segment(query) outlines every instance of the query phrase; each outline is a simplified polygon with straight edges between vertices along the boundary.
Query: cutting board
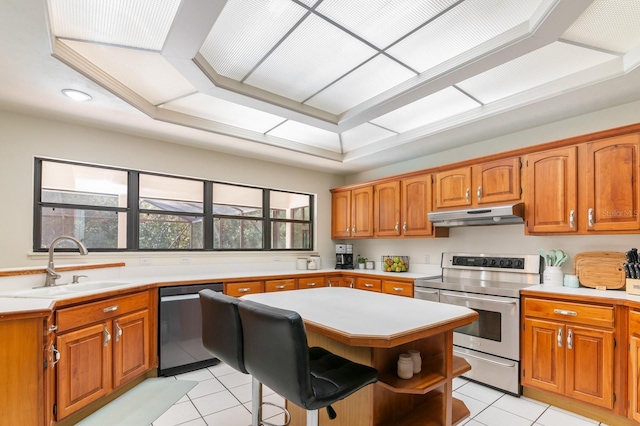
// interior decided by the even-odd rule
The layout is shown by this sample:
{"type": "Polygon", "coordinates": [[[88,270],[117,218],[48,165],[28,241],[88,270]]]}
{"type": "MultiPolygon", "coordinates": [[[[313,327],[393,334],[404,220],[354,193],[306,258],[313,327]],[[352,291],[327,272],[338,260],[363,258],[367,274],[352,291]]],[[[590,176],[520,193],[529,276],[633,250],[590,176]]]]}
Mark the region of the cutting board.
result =
{"type": "Polygon", "coordinates": [[[614,252],[596,251],[578,253],[574,258],[574,274],[578,276],[579,281],[583,286],[594,288],[598,286],[603,286],[609,289],[619,289],[625,287],[626,278],[623,264],[627,261],[624,252],[614,252]]]}

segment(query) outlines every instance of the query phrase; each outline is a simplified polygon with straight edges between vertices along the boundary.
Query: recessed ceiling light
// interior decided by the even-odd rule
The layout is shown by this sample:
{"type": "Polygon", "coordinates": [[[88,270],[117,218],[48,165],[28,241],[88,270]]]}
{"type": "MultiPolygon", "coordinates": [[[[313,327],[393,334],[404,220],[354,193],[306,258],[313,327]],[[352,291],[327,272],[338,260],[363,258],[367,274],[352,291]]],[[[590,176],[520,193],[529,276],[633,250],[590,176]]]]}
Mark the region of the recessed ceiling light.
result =
{"type": "Polygon", "coordinates": [[[75,101],[81,102],[84,101],[88,101],[92,100],[92,96],[84,92],[73,89],[63,89],[62,92],[64,95],[75,101]]]}

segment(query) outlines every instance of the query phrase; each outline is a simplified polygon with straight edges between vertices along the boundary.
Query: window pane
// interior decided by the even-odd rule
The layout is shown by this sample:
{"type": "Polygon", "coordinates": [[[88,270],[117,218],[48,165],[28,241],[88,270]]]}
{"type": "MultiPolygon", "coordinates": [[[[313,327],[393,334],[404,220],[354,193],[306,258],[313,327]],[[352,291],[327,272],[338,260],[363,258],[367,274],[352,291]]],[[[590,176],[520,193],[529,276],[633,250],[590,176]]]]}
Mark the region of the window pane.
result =
{"type": "Polygon", "coordinates": [[[272,222],[272,248],[277,249],[311,249],[310,225],[307,223],[272,222]]]}
{"type": "Polygon", "coordinates": [[[272,214],[271,218],[282,218],[304,220],[309,220],[309,209],[311,196],[303,194],[298,194],[276,191],[271,190],[270,193],[270,209],[272,214]],[[285,212],[283,217],[281,212],[285,212]]]}
{"type": "Polygon", "coordinates": [[[127,179],[128,173],[125,171],[96,167],[85,166],[47,161],[42,161],[42,202],[73,204],[80,204],[92,206],[127,207],[127,179]]]}
{"type": "Polygon", "coordinates": [[[263,190],[256,188],[249,188],[235,185],[221,184],[213,183],[213,215],[240,216],[262,217],[262,198],[263,190]]]}
{"type": "Polygon", "coordinates": [[[203,213],[203,207],[204,183],[201,181],[144,174],[140,174],[139,178],[140,180],[140,208],[144,209],[180,212],[199,213],[203,213]]]}
{"type": "Polygon", "coordinates": [[[219,249],[259,249],[263,248],[263,223],[261,220],[241,219],[214,218],[214,248],[219,249]]]}
{"type": "MultiPolygon", "coordinates": [[[[126,248],[126,214],[110,211],[102,211],[79,209],[53,208],[44,207],[42,211],[41,227],[42,231],[40,248],[48,248],[51,241],[62,235],[69,235],[75,237],[84,243],[87,248],[106,249],[126,248]]],[[[76,248],[75,243],[62,241],[58,247],[65,247],[76,248]]]]}
{"type": "Polygon", "coordinates": [[[201,216],[182,216],[163,214],[144,214],[140,214],[139,239],[139,245],[140,249],[170,249],[175,250],[198,249],[203,248],[203,221],[201,216]]]}

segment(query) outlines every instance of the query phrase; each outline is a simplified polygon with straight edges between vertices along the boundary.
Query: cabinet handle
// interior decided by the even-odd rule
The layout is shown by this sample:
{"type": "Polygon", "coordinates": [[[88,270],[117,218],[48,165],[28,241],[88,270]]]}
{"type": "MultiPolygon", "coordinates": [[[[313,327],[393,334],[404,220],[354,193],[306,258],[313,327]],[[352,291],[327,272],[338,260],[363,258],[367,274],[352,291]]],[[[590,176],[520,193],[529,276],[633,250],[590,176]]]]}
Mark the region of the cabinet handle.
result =
{"type": "Polygon", "coordinates": [[[103,345],[104,347],[108,346],[108,344],[111,338],[111,336],[106,326],[104,327],[103,336],[104,336],[103,341],[103,345]]]}
{"type": "Polygon", "coordinates": [[[278,285],[274,287],[277,289],[283,289],[287,287],[284,285],[278,285]]]}
{"type": "Polygon", "coordinates": [[[406,236],[407,229],[407,225],[406,220],[403,224],[403,232],[406,236]]]}
{"type": "Polygon", "coordinates": [[[403,288],[399,287],[393,287],[393,290],[397,292],[402,292],[403,290],[403,288]]]}
{"type": "Polygon", "coordinates": [[[311,282],[306,284],[308,287],[312,287],[316,286],[316,283],[315,282],[311,282]]]}
{"type": "Polygon", "coordinates": [[[396,222],[395,227],[396,236],[397,235],[399,235],[399,222],[396,222]]]}
{"type": "Polygon", "coordinates": [[[356,228],[354,225],[352,228],[352,235],[355,235],[356,233],[356,228]]]}
{"type": "Polygon", "coordinates": [[[123,331],[122,329],[117,322],[115,323],[116,331],[116,336],[115,341],[118,342],[119,342],[121,335],[122,337],[123,331]]]}
{"type": "Polygon", "coordinates": [[[554,313],[557,314],[568,316],[576,316],[578,315],[577,312],[573,311],[558,309],[554,309],[554,313]]]}
{"type": "Polygon", "coordinates": [[[571,229],[575,228],[575,211],[573,210],[571,210],[569,216],[569,225],[571,229]]]}
{"type": "Polygon", "coordinates": [[[470,202],[470,190],[471,189],[467,188],[465,194],[465,198],[467,202],[470,202]]]}
{"type": "Polygon", "coordinates": [[[349,288],[354,288],[354,284],[353,279],[349,284],[349,288]]]}
{"type": "Polygon", "coordinates": [[[50,325],[48,329],[48,333],[50,333],[55,331],[59,328],[58,327],[57,325],[50,325]]]}
{"type": "Polygon", "coordinates": [[[364,286],[365,287],[369,288],[373,287],[373,284],[369,283],[365,283],[364,286]]]}
{"type": "Polygon", "coordinates": [[[346,234],[349,235],[350,235],[350,227],[347,227],[346,230],[346,234]]]}
{"type": "Polygon", "coordinates": [[[55,345],[53,345],[51,346],[52,358],[53,360],[51,365],[53,366],[59,362],[60,358],[60,353],[57,349],[55,345]]]}
{"type": "Polygon", "coordinates": [[[573,338],[573,334],[572,329],[570,329],[568,330],[567,343],[567,347],[568,349],[572,349],[573,341],[572,343],[573,338]]]}
{"type": "Polygon", "coordinates": [[[114,305],[103,309],[103,312],[106,313],[112,312],[116,311],[119,307],[118,305],[114,305]]]}
{"type": "Polygon", "coordinates": [[[238,291],[240,293],[248,292],[252,289],[248,288],[239,288],[238,291]]]}
{"type": "Polygon", "coordinates": [[[562,328],[558,328],[557,344],[559,348],[562,348],[562,339],[563,341],[562,334],[562,328]]]}
{"type": "Polygon", "coordinates": [[[477,191],[477,197],[478,201],[481,201],[482,197],[482,186],[478,186],[477,191]]]}
{"type": "Polygon", "coordinates": [[[590,228],[594,226],[593,208],[589,208],[588,211],[588,225],[590,228]]]}

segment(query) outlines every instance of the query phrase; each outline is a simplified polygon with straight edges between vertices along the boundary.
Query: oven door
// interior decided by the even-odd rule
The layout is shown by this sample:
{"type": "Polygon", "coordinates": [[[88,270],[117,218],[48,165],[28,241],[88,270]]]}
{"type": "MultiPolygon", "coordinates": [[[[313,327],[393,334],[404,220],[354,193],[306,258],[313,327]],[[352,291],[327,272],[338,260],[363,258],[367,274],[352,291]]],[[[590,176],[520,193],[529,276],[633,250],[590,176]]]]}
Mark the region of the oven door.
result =
{"type": "Polygon", "coordinates": [[[519,316],[520,302],[518,298],[513,298],[461,292],[440,290],[440,302],[448,304],[467,307],[479,313],[479,319],[471,324],[454,329],[454,345],[514,360],[519,361],[519,316]]]}

